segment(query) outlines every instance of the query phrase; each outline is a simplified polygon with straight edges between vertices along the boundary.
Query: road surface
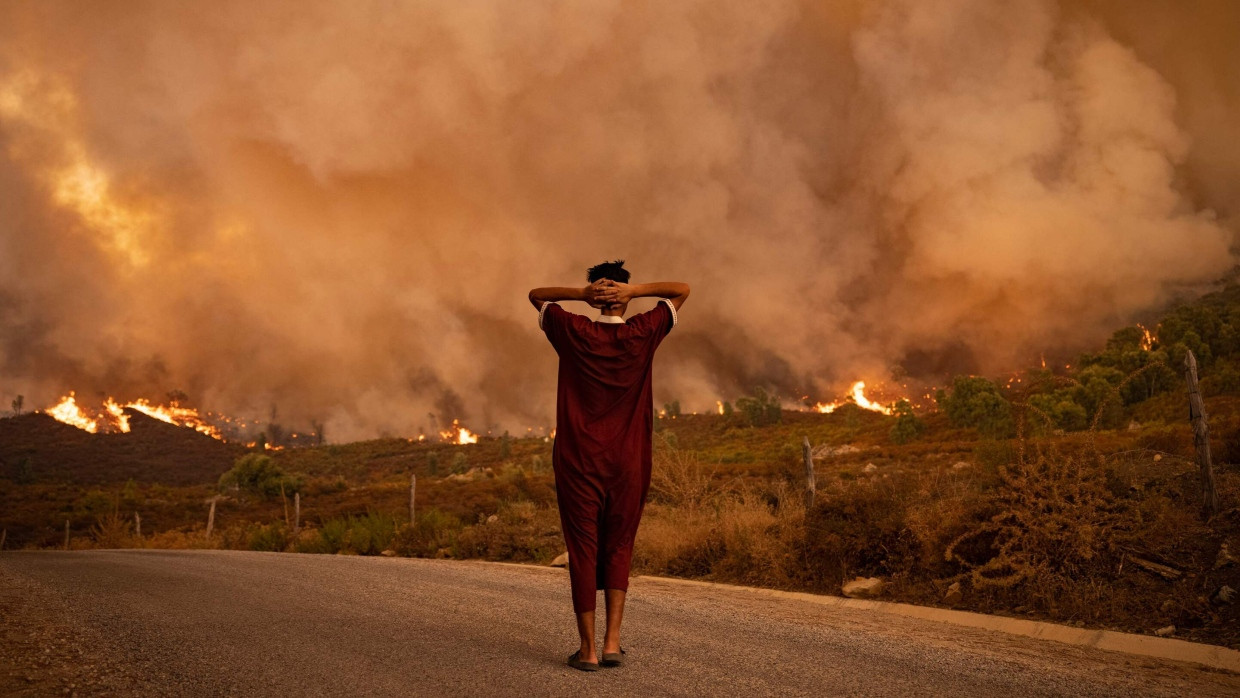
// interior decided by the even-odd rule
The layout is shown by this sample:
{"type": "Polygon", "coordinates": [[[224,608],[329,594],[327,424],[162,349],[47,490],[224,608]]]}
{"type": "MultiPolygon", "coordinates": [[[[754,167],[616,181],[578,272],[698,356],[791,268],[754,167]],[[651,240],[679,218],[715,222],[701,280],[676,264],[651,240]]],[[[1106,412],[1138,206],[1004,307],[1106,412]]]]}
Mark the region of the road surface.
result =
{"type": "Polygon", "coordinates": [[[705,589],[642,578],[632,582],[625,632],[628,665],[587,675],[563,666],[575,643],[567,581],[564,571],[470,562],[217,551],[0,552],[0,695],[378,695],[523,696],[610,695],[875,696],[1240,695],[1240,676],[1199,667],[853,609],[838,608],[723,589],[705,589]]]}

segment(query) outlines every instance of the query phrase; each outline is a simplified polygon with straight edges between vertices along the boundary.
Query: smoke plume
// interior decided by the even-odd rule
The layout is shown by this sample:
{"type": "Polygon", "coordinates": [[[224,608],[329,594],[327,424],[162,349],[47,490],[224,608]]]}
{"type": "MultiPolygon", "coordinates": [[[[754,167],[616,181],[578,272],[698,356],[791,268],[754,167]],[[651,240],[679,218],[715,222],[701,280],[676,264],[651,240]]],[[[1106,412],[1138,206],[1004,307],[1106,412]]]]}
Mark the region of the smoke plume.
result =
{"type": "Polygon", "coordinates": [[[700,409],[764,385],[788,399],[829,397],[853,379],[939,380],[947,372],[1009,370],[1042,353],[1065,356],[1216,282],[1233,269],[1240,160],[1233,124],[1240,123],[1240,72],[1228,28],[1240,27],[1240,6],[1230,3],[933,0],[740,3],[699,2],[299,2],[37,2],[0,5],[0,390],[45,404],[71,389],[83,396],[157,397],[178,388],[211,410],[325,422],[329,440],[418,433],[445,419],[516,432],[552,422],[555,361],[524,294],[532,286],[582,284],[588,265],[624,257],[637,280],[684,280],[695,289],[657,363],[656,397],[700,409]]]}

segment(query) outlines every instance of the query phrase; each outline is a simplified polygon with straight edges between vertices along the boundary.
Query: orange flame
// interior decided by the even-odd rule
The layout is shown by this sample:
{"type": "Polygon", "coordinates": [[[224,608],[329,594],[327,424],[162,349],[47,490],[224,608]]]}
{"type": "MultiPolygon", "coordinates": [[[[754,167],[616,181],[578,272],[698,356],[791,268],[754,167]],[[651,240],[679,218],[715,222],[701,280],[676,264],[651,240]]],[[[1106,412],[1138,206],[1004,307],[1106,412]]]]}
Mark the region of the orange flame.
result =
{"type": "Polygon", "coordinates": [[[98,420],[90,419],[82,409],[76,403],[75,395],[72,391],[68,396],[62,398],[60,402],[51,408],[47,409],[46,413],[59,421],[76,427],[95,434],[98,430],[98,420]]]}
{"type": "MultiPolygon", "coordinates": [[[[852,386],[851,391],[851,402],[864,409],[879,412],[886,415],[894,414],[894,408],[867,399],[864,394],[865,385],[864,381],[857,381],[852,386]]],[[[826,414],[832,413],[837,409],[850,401],[846,399],[830,403],[818,403],[813,407],[816,411],[826,414]]]]}
{"type": "MultiPolygon", "coordinates": [[[[195,409],[176,406],[153,405],[144,398],[128,403],[124,407],[133,409],[153,418],[175,425],[188,427],[217,439],[223,439],[217,428],[203,421],[195,409]]],[[[127,424],[120,430],[128,431],[127,424]]]]}
{"type": "Polygon", "coordinates": [[[195,409],[176,406],[155,405],[144,399],[121,404],[111,397],[107,398],[102,405],[103,411],[93,417],[76,402],[75,393],[71,392],[54,406],[44,411],[49,415],[62,422],[82,429],[91,433],[97,433],[102,428],[108,431],[127,433],[131,430],[130,417],[124,410],[133,409],[151,417],[167,423],[190,428],[217,439],[223,440],[223,436],[217,428],[203,419],[195,409]]]}
{"type": "Polygon", "coordinates": [[[1142,331],[1143,336],[1140,342],[1140,348],[1144,351],[1151,351],[1155,342],[1157,341],[1157,337],[1148,329],[1139,323],[1137,323],[1137,327],[1142,331]]]}
{"type": "Polygon", "coordinates": [[[474,444],[478,442],[479,436],[459,424],[459,420],[454,419],[451,429],[440,432],[441,437],[445,440],[454,442],[459,445],[474,444]]]}

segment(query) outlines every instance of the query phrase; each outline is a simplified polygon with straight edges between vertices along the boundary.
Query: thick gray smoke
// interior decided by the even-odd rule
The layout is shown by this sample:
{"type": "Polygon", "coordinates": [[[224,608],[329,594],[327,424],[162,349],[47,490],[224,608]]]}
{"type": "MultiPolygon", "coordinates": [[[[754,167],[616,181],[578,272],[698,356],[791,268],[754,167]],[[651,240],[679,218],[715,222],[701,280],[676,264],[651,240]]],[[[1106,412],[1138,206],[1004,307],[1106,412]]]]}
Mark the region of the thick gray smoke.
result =
{"type": "Polygon", "coordinates": [[[1232,269],[1240,167],[1233,127],[1240,122],[1240,69],[1226,28],[1240,26],[1236,3],[1073,3],[966,0],[879,2],[319,2],[247,2],[6,2],[0,14],[0,392],[44,405],[70,389],[83,397],[159,397],[174,387],[211,410],[262,415],[275,403],[286,422],[325,420],[332,441],[434,429],[431,417],[517,431],[552,421],[555,359],[524,296],[531,286],[584,283],[584,268],[606,258],[626,258],[637,280],[684,279],[695,289],[657,367],[657,396],[697,410],[765,384],[787,398],[829,398],[850,380],[1011,369],[1042,353],[1067,354],[1220,279],[1232,269]]]}

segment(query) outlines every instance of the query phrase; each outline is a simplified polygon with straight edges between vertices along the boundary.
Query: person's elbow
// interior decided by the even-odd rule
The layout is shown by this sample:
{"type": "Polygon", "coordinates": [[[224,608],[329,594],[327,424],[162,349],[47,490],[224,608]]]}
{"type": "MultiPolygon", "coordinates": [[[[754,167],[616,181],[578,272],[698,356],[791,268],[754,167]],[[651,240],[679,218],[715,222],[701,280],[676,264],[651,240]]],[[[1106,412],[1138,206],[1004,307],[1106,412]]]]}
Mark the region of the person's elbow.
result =
{"type": "Polygon", "coordinates": [[[528,298],[531,304],[536,308],[538,308],[539,304],[537,293],[538,289],[531,289],[528,294],[528,298]]]}

